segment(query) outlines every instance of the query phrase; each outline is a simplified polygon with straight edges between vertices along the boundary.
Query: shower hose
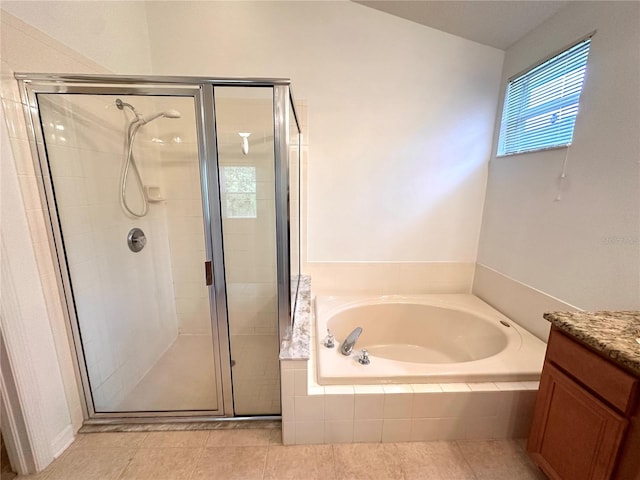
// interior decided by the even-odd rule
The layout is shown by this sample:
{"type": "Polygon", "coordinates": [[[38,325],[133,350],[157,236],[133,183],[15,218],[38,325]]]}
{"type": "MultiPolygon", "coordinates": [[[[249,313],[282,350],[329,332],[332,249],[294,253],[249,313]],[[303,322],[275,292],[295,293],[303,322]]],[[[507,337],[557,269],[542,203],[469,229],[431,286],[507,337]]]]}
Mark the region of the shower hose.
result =
{"type": "Polygon", "coordinates": [[[121,178],[120,198],[122,207],[130,214],[140,218],[146,216],[148,209],[148,202],[145,195],[143,182],[133,153],[133,146],[136,135],[142,124],[137,117],[129,125],[127,133],[127,143],[125,147],[127,153],[123,163],[121,178]],[[134,175],[137,184],[139,188],[143,204],[142,211],[139,213],[132,210],[127,203],[126,194],[126,188],[130,167],[133,171],[134,175]]]}

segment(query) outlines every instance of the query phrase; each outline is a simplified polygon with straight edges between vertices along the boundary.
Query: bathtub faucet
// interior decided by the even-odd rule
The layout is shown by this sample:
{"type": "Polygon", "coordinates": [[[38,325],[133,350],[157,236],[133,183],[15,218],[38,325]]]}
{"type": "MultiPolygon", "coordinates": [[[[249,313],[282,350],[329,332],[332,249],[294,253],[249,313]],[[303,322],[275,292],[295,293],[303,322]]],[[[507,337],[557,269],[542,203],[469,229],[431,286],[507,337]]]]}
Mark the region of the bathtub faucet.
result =
{"type": "Polygon", "coordinates": [[[355,345],[355,344],[362,332],[362,327],[356,327],[347,337],[341,346],[340,350],[342,354],[346,356],[350,355],[355,345]]]}

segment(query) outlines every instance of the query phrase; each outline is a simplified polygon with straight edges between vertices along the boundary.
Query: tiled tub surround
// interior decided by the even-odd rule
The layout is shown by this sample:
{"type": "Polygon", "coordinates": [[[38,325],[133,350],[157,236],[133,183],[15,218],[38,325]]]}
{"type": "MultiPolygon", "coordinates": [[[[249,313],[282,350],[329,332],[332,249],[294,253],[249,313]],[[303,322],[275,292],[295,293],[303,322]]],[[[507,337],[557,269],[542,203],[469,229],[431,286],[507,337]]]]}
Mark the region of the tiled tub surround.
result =
{"type": "Polygon", "coordinates": [[[317,382],[315,361],[316,345],[309,289],[310,279],[306,276],[296,310],[296,322],[291,340],[284,343],[281,355],[281,388],[283,444],[296,444],[421,441],[455,439],[494,438],[515,438],[527,436],[538,387],[538,381],[466,383],[320,386],[317,382]]]}
{"type": "Polygon", "coordinates": [[[600,352],[615,363],[635,374],[640,376],[640,343],[636,339],[640,338],[640,311],[600,311],[596,312],[556,312],[546,313],[544,317],[561,330],[580,341],[600,352]]]}

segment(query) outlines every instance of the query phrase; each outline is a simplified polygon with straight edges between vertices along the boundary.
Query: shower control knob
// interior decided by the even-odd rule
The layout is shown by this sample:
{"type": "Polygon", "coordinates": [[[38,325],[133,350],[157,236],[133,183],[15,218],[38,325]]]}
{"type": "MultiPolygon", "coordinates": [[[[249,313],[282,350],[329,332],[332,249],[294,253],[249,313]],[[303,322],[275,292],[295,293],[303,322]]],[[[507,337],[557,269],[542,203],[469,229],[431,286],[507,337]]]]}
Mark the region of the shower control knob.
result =
{"type": "Polygon", "coordinates": [[[358,358],[358,362],[363,365],[366,365],[370,364],[369,354],[368,353],[367,349],[362,349],[361,354],[358,358]]]}
{"type": "Polygon", "coordinates": [[[137,228],[133,228],[128,234],[127,239],[127,243],[131,251],[135,253],[140,252],[145,246],[147,241],[146,237],[144,233],[141,229],[137,228]]]}

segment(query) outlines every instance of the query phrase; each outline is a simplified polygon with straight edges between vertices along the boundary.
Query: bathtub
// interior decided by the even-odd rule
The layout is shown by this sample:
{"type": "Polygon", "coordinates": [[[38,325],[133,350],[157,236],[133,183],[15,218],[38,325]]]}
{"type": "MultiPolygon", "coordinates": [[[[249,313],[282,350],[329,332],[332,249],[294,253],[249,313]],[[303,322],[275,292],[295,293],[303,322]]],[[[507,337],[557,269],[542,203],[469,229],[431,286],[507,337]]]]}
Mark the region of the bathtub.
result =
{"type": "Polygon", "coordinates": [[[390,384],[505,382],[534,381],[539,379],[545,355],[546,344],[473,295],[463,294],[437,294],[433,295],[347,296],[321,296],[315,298],[317,379],[320,385],[390,384]],[[347,356],[340,353],[340,345],[351,331],[358,326],[364,329],[351,355],[347,356]],[[335,348],[326,348],[323,343],[328,328],[335,337],[335,348]],[[368,350],[370,365],[361,365],[357,359],[363,348],[368,350]]]}

